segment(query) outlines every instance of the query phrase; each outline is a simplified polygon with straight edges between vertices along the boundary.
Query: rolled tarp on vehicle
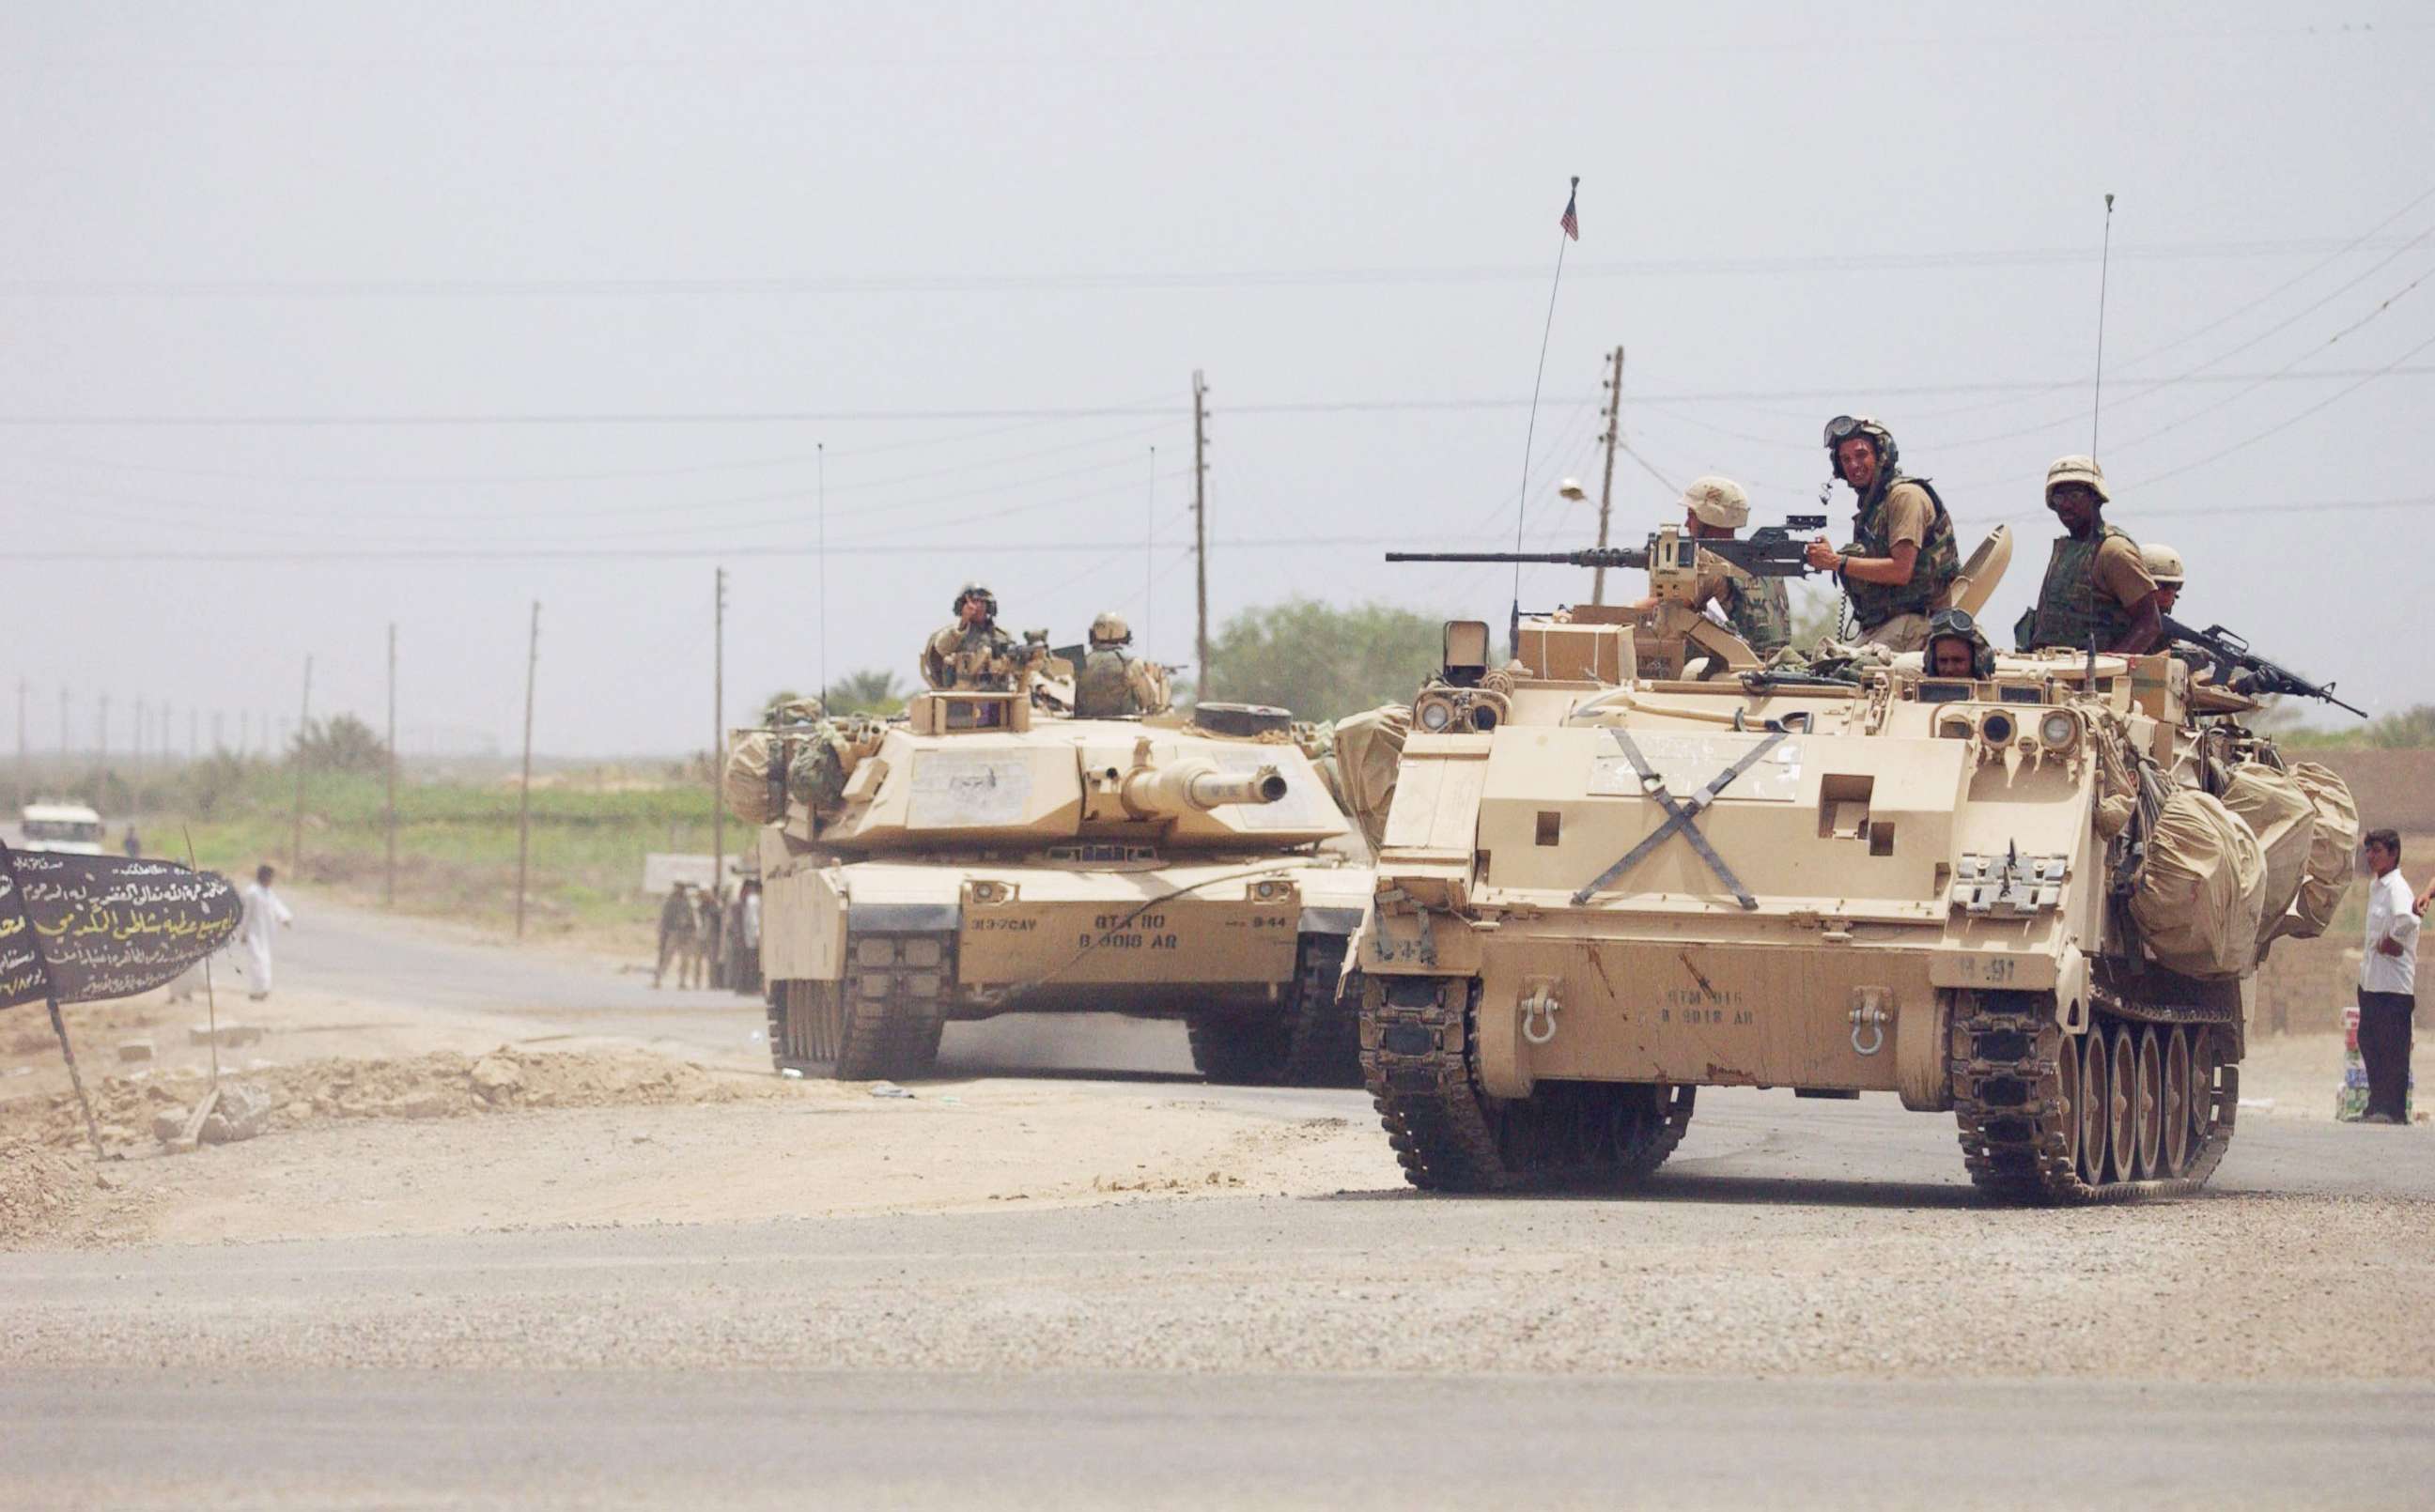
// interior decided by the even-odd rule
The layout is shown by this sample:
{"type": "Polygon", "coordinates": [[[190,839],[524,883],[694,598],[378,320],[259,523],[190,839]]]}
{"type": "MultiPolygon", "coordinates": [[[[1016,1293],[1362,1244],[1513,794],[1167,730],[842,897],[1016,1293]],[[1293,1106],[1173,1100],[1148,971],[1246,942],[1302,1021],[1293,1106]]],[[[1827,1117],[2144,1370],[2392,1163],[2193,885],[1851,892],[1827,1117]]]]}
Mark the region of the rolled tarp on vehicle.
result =
{"type": "Polygon", "coordinates": [[[773,789],[769,780],[771,768],[783,753],[783,737],[768,731],[751,731],[734,737],[721,777],[721,795],[730,811],[747,824],[769,824],[785,817],[785,789],[773,789]]]}
{"type": "Polygon", "coordinates": [[[2168,970],[2202,978],[2237,977],[2253,968],[2266,895],[2266,865],[2261,846],[2247,825],[2214,796],[2195,790],[2178,790],[2167,799],[2148,838],[2148,854],[2131,900],[2131,911],[2152,955],[2168,970]]]}
{"type": "Polygon", "coordinates": [[[1379,849],[1395,789],[1402,752],[1411,730],[1411,710],[1404,705],[1388,705],[1340,720],[1335,727],[1333,749],[1338,795],[1373,853],[1379,849]]]}
{"type": "Polygon", "coordinates": [[[2308,798],[2317,815],[2300,887],[2288,911],[2272,922],[2273,934],[2307,939],[2322,935],[2328,927],[2354,876],[2355,857],[2361,832],[2356,802],[2345,782],[2328,767],[2315,762],[2294,765],[2287,774],[2308,798]]]}
{"type": "Polygon", "coordinates": [[[2305,791],[2288,773],[2254,762],[2236,769],[2221,798],[2225,806],[2247,825],[2260,845],[2266,873],[2258,944],[2261,949],[2271,939],[2303,884],[2316,829],[2316,808],[2305,791]]]}

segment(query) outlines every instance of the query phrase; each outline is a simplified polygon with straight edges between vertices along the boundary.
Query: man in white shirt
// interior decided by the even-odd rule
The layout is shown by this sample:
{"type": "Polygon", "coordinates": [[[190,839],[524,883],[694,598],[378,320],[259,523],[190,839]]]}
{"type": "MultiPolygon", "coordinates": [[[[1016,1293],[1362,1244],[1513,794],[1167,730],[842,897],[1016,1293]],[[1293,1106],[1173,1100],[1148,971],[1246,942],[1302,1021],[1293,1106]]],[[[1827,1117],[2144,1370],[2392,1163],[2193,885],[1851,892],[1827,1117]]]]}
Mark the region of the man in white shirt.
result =
{"type": "Polygon", "coordinates": [[[249,998],[257,1001],[268,998],[272,984],[272,942],[276,929],[292,926],[293,915],[272,889],[275,868],[268,865],[258,867],[254,884],[242,894],[243,910],[238,932],[231,948],[237,954],[239,970],[249,978],[249,998]]]}
{"type": "Polygon", "coordinates": [[[2359,1007],[2358,1046],[2371,1087],[2362,1123],[2404,1124],[2414,1010],[2415,951],[2420,926],[2413,898],[2399,870],[2400,840],[2394,829],[2376,829],[2367,834],[2363,850],[2373,876],[2368,895],[2364,941],[2357,997],[2359,1007]]]}

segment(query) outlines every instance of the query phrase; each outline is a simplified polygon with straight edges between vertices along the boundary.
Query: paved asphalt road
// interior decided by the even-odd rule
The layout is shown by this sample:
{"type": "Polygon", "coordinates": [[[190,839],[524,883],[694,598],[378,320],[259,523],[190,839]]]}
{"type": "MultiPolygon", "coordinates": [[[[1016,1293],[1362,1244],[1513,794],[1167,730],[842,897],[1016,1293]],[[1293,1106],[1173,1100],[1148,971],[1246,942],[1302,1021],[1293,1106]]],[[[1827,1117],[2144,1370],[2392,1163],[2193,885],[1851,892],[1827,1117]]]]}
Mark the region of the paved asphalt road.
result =
{"type": "MultiPolygon", "coordinates": [[[[1970,1201],[1948,1121],[1748,1091],[1704,1097],[1686,1143],[1645,1200],[1449,1201],[1374,1192],[781,1222],[0,1255],[0,1506],[1012,1505],[2426,1506],[2435,1480],[2435,1389],[2420,1383],[2241,1383],[2239,1368],[2148,1372],[2098,1356],[2143,1347],[2135,1333],[2074,1334],[2083,1286],[2158,1298],[2116,1316],[2202,1315],[2206,1267],[2242,1264],[2224,1241],[2257,1215],[2305,1225],[2331,1202],[2419,1227],[2435,1202],[2435,1145],[2362,1160],[2361,1131],[2290,1122],[2244,1123],[2216,1187],[2254,1197],[2071,1215],[1987,1213],[1970,1201]],[[2049,1313],[1970,1350],[1951,1344],[1954,1312],[1877,1265],[1913,1263],[1931,1285],[2049,1313]]],[[[724,1049],[754,1022],[756,1005],[471,946],[389,937],[375,919],[326,910],[298,933],[282,970],[518,1019],[537,1037],[577,1030],[724,1049]]],[[[1207,1097],[1284,1120],[1368,1117],[1359,1094],[1210,1089],[1207,1097]]],[[[2318,1306],[2279,1293],[2248,1308],[2318,1306]]]]}

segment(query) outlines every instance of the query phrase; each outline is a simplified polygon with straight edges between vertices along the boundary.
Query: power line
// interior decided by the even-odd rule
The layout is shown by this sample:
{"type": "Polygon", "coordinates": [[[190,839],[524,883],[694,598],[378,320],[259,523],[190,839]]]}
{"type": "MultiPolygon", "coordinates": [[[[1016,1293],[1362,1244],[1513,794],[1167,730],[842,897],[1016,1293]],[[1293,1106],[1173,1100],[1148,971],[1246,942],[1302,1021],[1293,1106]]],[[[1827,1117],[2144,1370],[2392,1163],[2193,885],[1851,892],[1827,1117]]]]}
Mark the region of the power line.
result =
{"type": "MultiPolygon", "coordinates": [[[[500,426],[749,424],[823,422],[898,422],[998,419],[1173,418],[1173,408],[1135,404],[1004,410],[978,409],[532,412],[518,414],[281,414],[208,416],[0,414],[0,427],[337,428],[425,428],[500,426]]],[[[1779,402],[1851,403],[1857,394],[1876,400],[1960,393],[2037,392],[2058,387],[2053,381],[1998,380],[1905,385],[1841,384],[1831,387],[1770,389],[1691,389],[1633,394],[1634,402],[1680,404],[1779,402]]],[[[1286,401],[1229,404],[1229,417],[1379,412],[1434,412],[1527,408],[1530,400],[1521,397],[1286,401]]],[[[2303,373],[2224,373],[2193,375],[2183,381],[2197,384],[2239,384],[2258,381],[2309,381],[2364,376],[2370,369],[2327,369],[2303,373]]],[[[2375,375],[2422,375],[2435,371],[2434,364],[2372,370],[2375,375]]],[[[1599,395],[1544,395],[1545,403],[1597,403],[1599,395]]]]}
{"type": "MultiPolygon", "coordinates": [[[[1546,270],[1511,264],[1434,266],[1010,273],[507,279],[0,279],[0,300],[228,299],[372,300],[928,295],[968,293],[1137,291],[1468,284],[1544,279],[1546,270]]],[[[1723,277],[2079,265],[2097,260],[2083,246],[1949,250],[1822,253],[1765,256],[1649,258],[1575,264],[1569,270],[1578,278],[1723,277]]],[[[2218,243],[2163,243],[2124,250],[2125,260],[2170,262],[2303,256],[2354,244],[2326,238],[2218,243]]]]}

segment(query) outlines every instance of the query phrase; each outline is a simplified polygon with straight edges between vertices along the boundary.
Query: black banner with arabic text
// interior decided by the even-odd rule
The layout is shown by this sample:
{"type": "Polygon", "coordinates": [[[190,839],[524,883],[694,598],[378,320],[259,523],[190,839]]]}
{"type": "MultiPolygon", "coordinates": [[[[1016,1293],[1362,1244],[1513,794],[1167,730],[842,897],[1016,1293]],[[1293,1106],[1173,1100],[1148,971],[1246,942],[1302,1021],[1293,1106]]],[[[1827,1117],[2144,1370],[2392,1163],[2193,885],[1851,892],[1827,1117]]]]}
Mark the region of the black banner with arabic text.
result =
{"type": "Polygon", "coordinates": [[[242,901],[225,877],[155,860],[9,850],[0,863],[0,1009],[43,1002],[47,978],[61,1004],[129,996],[165,984],[233,937],[241,921],[242,901]]]}

